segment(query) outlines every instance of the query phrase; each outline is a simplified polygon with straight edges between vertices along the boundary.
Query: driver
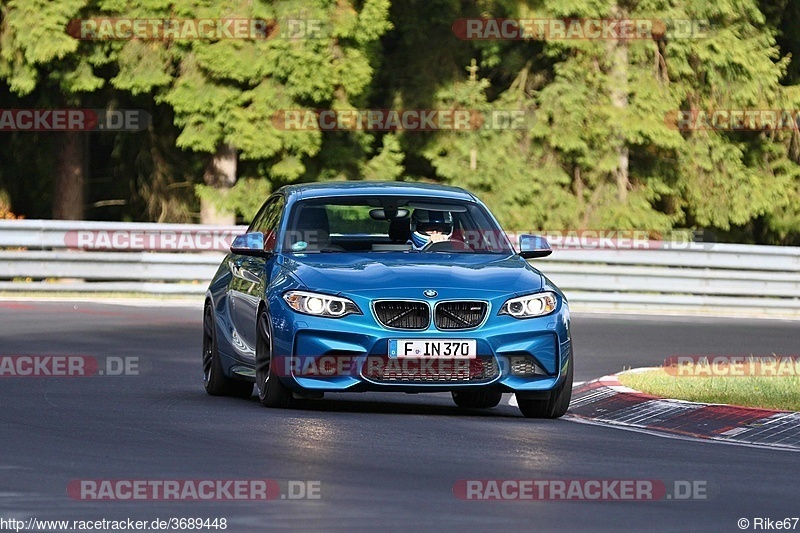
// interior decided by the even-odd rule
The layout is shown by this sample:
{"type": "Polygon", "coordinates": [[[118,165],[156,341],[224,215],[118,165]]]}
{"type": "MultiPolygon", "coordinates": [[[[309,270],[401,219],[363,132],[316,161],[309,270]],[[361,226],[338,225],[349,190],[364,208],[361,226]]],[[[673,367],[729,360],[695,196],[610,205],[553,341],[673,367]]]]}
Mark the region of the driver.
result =
{"type": "Polygon", "coordinates": [[[420,250],[429,244],[449,240],[452,235],[454,229],[452,214],[448,211],[431,211],[423,209],[415,209],[411,218],[411,243],[415,249],[420,250]]]}

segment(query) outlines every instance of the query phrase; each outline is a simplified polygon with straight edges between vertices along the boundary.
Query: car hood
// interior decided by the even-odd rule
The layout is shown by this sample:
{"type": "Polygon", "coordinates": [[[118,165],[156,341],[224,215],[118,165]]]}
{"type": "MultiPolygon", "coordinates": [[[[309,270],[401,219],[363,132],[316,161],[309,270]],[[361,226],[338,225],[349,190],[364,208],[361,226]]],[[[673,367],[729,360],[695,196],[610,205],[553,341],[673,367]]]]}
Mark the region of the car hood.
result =
{"type": "Polygon", "coordinates": [[[542,275],[519,256],[510,256],[490,254],[392,253],[374,253],[338,253],[298,254],[283,256],[282,264],[302,283],[310,289],[336,293],[340,292],[355,293],[392,289],[445,289],[470,290],[503,293],[530,293],[541,289],[543,285],[542,275]]]}

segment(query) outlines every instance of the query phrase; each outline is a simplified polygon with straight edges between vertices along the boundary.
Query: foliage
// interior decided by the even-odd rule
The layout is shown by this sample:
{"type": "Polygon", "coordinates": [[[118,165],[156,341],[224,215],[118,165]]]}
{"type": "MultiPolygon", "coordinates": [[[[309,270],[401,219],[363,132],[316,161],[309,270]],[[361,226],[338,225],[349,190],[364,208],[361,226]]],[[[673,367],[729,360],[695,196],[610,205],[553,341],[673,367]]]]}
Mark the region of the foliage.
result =
{"type": "Polygon", "coordinates": [[[11,220],[25,218],[21,216],[17,216],[11,212],[10,202],[6,191],[0,190],[0,220],[11,220]]]}
{"type": "MultiPolygon", "coordinates": [[[[0,0],[0,107],[139,107],[155,116],[150,130],[139,134],[110,134],[92,143],[90,197],[98,205],[122,205],[105,209],[103,217],[151,220],[189,220],[195,218],[200,197],[249,219],[268,193],[287,183],[343,179],[416,180],[446,183],[476,191],[508,229],[633,228],[662,232],[674,228],[708,228],[730,241],[800,244],[800,131],[679,131],[669,118],[681,110],[800,109],[800,32],[797,28],[798,3],[788,0],[483,0],[474,3],[451,0],[285,0],[270,2],[259,0],[0,0]],[[688,19],[709,21],[709,32],[698,38],[635,39],[630,41],[537,39],[471,41],[455,38],[453,22],[469,17],[688,19]],[[284,32],[291,20],[318,21],[323,31],[308,38],[203,39],[79,41],[65,32],[70,19],[101,16],[117,18],[249,18],[275,20],[284,32]],[[485,127],[463,131],[290,131],[276,126],[275,117],[288,110],[328,110],[333,109],[459,109],[481,113],[485,127]],[[239,182],[227,191],[201,184],[205,161],[223,144],[236,147],[239,182]],[[525,122],[512,128],[489,127],[492,118],[510,110],[524,112],[525,122]]],[[[41,214],[39,203],[53,201],[45,190],[53,140],[18,132],[1,149],[0,183],[18,212],[41,214]],[[44,174],[29,194],[21,183],[32,173],[44,174]]]]}

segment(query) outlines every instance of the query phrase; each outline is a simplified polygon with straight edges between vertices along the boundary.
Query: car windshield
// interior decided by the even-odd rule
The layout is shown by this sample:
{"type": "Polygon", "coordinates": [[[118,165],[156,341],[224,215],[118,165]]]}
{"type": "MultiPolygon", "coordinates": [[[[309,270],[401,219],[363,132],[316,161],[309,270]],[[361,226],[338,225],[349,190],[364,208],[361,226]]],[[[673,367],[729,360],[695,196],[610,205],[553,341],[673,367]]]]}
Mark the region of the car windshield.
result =
{"type": "Polygon", "coordinates": [[[283,241],[283,251],[291,253],[333,252],[484,253],[514,253],[506,236],[483,206],[476,203],[449,199],[378,196],[362,197],[340,197],[299,200],[291,211],[283,241]]]}

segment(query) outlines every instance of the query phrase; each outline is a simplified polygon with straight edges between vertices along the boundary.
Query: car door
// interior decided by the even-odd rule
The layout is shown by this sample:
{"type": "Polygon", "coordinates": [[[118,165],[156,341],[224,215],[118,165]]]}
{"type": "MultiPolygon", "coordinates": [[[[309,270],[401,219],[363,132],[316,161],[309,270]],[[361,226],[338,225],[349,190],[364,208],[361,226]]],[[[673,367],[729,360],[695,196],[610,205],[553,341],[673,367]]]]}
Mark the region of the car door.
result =
{"type": "MultiPolygon", "coordinates": [[[[258,257],[231,254],[228,259],[231,278],[228,294],[233,325],[232,343],[239,356],[248,361],[254,361],[255,353],[257,308],[265,286],[270,282],[268,278],[276,256],[258,257]]],[[[276,238],[282,216],[285,203],[283,196],[278,195],[269,199],[256,216],[247,232],[260,232],[264,235],[265,251],[275,251],[277,242],[276,238]]]]}

